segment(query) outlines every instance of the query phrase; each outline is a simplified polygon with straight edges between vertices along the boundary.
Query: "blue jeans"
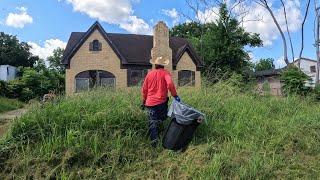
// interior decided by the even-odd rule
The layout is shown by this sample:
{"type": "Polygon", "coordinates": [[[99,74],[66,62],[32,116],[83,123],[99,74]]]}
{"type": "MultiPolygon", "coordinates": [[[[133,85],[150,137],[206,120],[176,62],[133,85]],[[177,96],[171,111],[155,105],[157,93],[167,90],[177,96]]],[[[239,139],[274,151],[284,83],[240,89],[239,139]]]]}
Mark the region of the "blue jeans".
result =
{"type": "Polygon", "coordinates": [[[152,142],[158,139],[159,133],[159,127],[162,122],[167,118],[168,106],[168,99],[167,101],[161,104],[155,106],[147,107],[148,108],[149,122],[149,133],[151,141],[152,142]]]}

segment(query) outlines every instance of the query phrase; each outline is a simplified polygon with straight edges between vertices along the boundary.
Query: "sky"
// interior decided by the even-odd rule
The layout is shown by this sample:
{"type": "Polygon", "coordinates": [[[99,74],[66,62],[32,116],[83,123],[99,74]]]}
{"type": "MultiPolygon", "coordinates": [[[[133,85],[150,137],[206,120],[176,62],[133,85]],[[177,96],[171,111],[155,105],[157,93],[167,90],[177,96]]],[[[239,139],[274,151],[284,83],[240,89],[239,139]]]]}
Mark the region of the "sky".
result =
{"type": "MultiPolygon", "coordinates": [[[[8,34],[16,35],[20,41],[28,42],[32,47],[31,52],[41,58],[45,59],[52,54],[53,50],[59,47],[63,48],[65,47],[71,32],[85,32],[97,20],[100,22],[107,32],[114,33],[147,34],[152,34],[152,27],[160,20],[165,21],[169,27],[192,20],[198,21],[203,23],[216,21],[217,17],[216,13],[218,9],[217,5],[208,6],[199,8],[197,15],[189,8],[185,0],[0,0],[0,32],[4,32],[8,34]]],[[[264,45],[256,48],[246,47],[249,52],[253,62],[257,62],[260,58],[273,58],[277,69],[285,65],[283,58],[283,44],[279,33],[268,12],[261,6],[257,4],[250,2],[236,6],[232,10],[233,16],[243,23],[240,24],[249,32],[259,33],[264,45]]],[[[287,13],[288,28],[291,34],[294,48],[295,57],[299,56],[301,41],[301,24],[306,6],[306,0],[284,0],[287,13]]],[[[303,57],[314,59],[316,58],[314,43],[314,25],[315,15],[313,2],[311,3],[308,17],[305,26],[305,45],[303,57]]],[[[287,37],[287,32],[283,13],[283,9],[277,0],[269,0],[270,5],[287,37]]],[[[228,7],[234,7],[234,1],[232,0],[226,0],[228,7]]],[[[291,51],[288,43],[289,60],[292,61],[291,51]]]]}

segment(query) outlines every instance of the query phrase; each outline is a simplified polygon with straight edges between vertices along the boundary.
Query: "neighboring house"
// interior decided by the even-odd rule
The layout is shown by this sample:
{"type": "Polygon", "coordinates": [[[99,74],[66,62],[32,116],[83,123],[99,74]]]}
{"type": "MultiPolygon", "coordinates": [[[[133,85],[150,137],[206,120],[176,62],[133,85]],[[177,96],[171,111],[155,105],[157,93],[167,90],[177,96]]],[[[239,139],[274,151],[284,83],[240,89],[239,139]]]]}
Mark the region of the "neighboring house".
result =
{"type": "Polygon", "coordinates": [[[87,32],[74,32],[72,33],[65,50],[62,62],[66,67],[66,94],[88,90],[94,87],[103,86],[120,87],[120,88],[140,85],[148,71],[153,68],[150,62],[151,58],[163,57],[171,60],[170,64],[166,69],[172,73],[175,83],[179,86],[191,86],[200,87],[201,83],[200,70],[203,64],[190,44],[186,39],[175,37],[169,38],[169,30],[164,22],[159,22],[154,28],[154,36],[144,35],[126,34],[106,33],[102,26],[96,21],[87,32]]]}
{"type": "Polygon", "coordinates": [[[257,89],[260,94],[270,93],[272,95],[277,96],[281,96],[282,94],[282,84],[280,80],[280,76],[282,71],[282,69],[269,69],[271,70],[258,71],[254,73],[255,78],[256,76],[257,84],[257,89]]]}
{"type": "Polygon", "coordinates": [[[317,66],[317,61],[315,60],[304,58],[300,58],[302,59],[298,59],[293,62],[292,63],[297,66],[300,61],[300,69],[307,75],[311,78],[311,80],[307,82],[306,81],[306,86],[311,87],[315,87],[316,78],[317,66]]]}
{"type": "Polygon", "coordinates": [[[14,79],[17,77],[17,68],[13,66],[7,65],[0,65],[0,80],[5,81],[13,80],[14,79]]]}
{"type": "MultiPolygon", "coordinates": [[[[257,88],[259,92],[263,94],[266,92],[266,88],[269,88],[271,96],[272,95],[281,95],[282,81],[281,83],[280,77],[281,73],[285,68],[281,69],[275,69],[255,72],[254,75],[256,77],[258,85],[257,88]]],[[[309,87],[315,87],[315,83],[317,68],[316,70],[317,65],[317,61],[315,60],[304,58],[300,58],[302,59],[298,59],[291,63],[295,65],[295,66],[299,66],[298,64],[300,61],[300,69],[307,75],[312,79],[306,83],[305,85],[309,87]]]]}

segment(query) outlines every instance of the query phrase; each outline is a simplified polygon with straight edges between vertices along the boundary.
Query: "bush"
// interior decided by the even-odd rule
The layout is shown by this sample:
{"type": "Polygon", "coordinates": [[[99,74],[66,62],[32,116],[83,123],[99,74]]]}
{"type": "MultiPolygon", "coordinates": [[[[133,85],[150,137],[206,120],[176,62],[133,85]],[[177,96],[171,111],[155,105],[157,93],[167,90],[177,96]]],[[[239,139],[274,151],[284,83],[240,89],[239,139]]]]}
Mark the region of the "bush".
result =
{"type": "Polygon", "coordinates": [[[8,90],[7,85],[8,84],[4,81],[0,80],[0,96],[4,96],[2,97],[6,96],[8,90]]]}
{"type": "Polygon", "coordinates": [[[22,76],[18,79],[6,82],[0,82],[0,96],[11,98],[17,98],[23,101],[27,101],[34,98],[41,97],[45,94],[52,90],[58,93],[62,94],[64,91],[64,76],[55,71],[44,69],[38,72],[32,68],[20,68],[20,72],[22,72],[22,76]]]}
{"type": "Polygon", "coordinates": [[[281,79],[283,82],[283,91],[285,95],[294,94],[305,95],[309,88],[305,87],[305,84],[307,80],[310,80],[310,77],[308,76],[296,66],[292,65],[293,66],[289,66],[281,75],[281,79]]]}
{"type": "Polygon", "coordinates": [[[320,100],[320,85],[316,85],[314,89],[314,93],[315,97],[316,100],[320,100]]]}

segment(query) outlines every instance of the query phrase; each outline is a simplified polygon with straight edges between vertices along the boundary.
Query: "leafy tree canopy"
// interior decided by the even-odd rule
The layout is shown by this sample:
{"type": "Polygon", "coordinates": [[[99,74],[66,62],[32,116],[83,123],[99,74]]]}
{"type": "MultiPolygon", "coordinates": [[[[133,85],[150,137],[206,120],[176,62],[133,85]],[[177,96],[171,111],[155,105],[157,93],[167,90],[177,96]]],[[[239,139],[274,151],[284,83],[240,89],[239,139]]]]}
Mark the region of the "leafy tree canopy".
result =
{"type": "Polygon", "coordinates": [[[270,58],[266,58],[268,59],[260,59],[260,61],[256,63],[254,67],[255,71],[261,71],[265,70],[274,69],[275,67],[274,63],[274,59],[270,58]]]}
{"type": "Polygon", "coordinates": [[[39,57],[32,56],[31,52],[30,51],[30,45],[29,45],[25,42],[19,42],[19,41],[16,36],[9,35],[4,33],[5,32],[0,32],[0,65],[6,64],[18,67],[19,66],[28,67],[32,67],[35,62],[38,58],[39,57]]]}
{"type": "Polygon", "coordinates": [[[214,72],[218,70],[225,72],[243,72],[250,64],[248,51],[244,50],[246,46],[255,47],[261,46],[262,42],[258,34],[246,32],[236,19],[231,17],[228,12],[226,4],[221,4],[219,14],[219,18],[216,22],[204,24],[202,24],[195,22],[181,24],[174,27],[170,30],[171,35],[184,38],[188,38],[195,48],[200,57],[205,61],[205,72],[214,72]]]}
{"type": "Polygon", "coordinates": [[[53,51],[53,55],[48,58],[49,64],[49,68],[58,72],[61,74],[64,74],[65,69],[64,65],[61,64],[61,60],[63,56],[64,50],[65,49],[59,48],[58,48],[53,51]]]}

